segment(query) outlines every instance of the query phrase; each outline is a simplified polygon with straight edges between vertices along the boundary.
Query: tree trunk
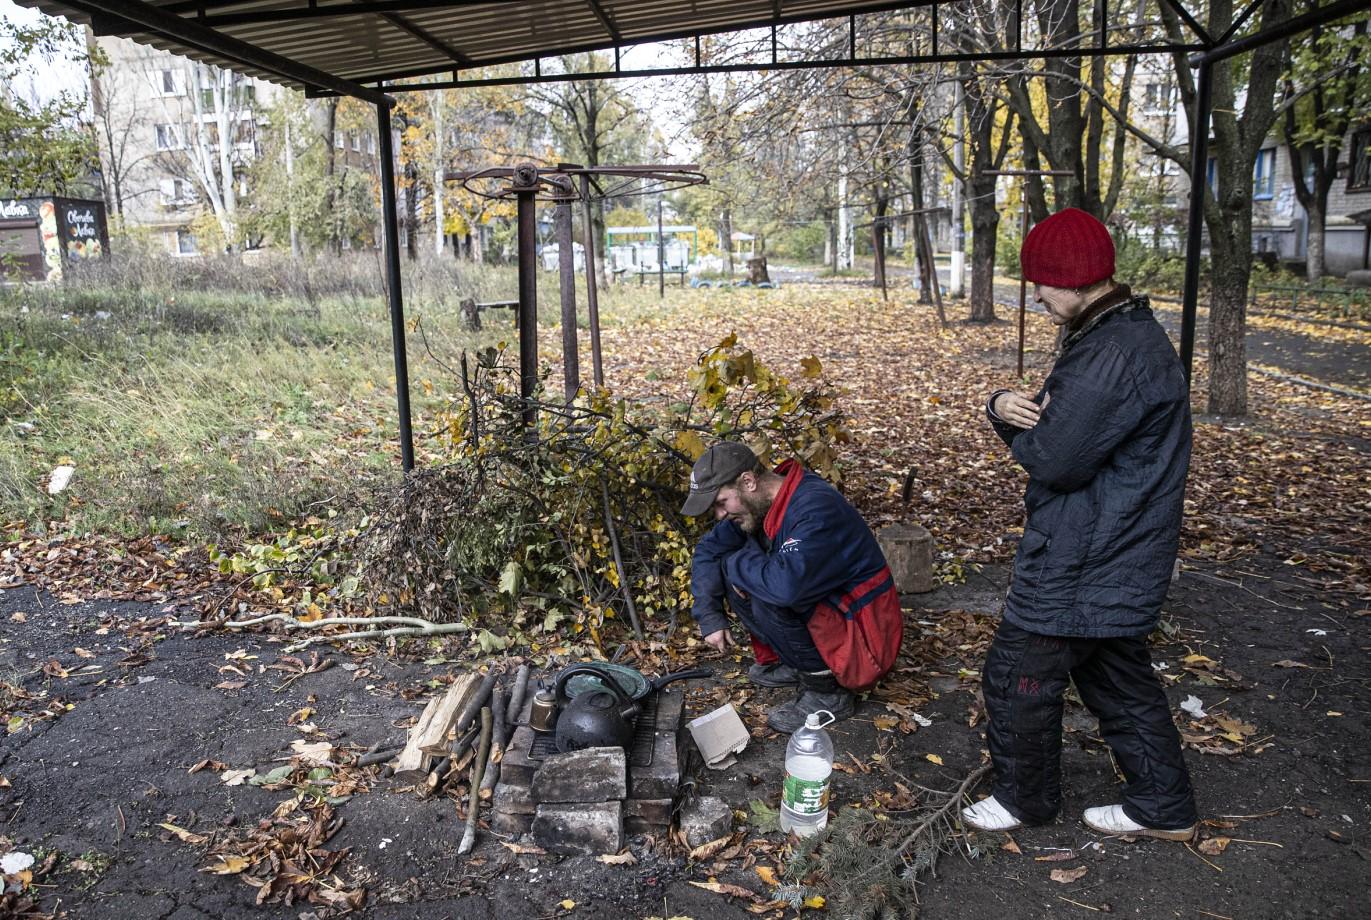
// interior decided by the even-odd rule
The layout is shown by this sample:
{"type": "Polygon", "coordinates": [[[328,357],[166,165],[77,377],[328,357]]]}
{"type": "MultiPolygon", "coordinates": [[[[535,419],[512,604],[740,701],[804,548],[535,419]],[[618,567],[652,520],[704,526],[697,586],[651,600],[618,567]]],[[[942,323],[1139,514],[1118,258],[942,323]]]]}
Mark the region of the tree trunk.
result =
{"type": "Polygon", "coordinates": [[[722,210],[720,221],[721,242],[724,250],[726,277],[731,280],[734,273],[734,265],[732,245],[732,231],[731,208],[726,207],[722,210]]]}
{"type": "Polygon", "coordinates": [[[1234,241],[1219,245],[1211,244],[1213,288],[1209,321],[1209,356],[1210,370],[1208,412],[1217,415],[1241,415],[1246,413],[1247,399],[1245,321],[1251,261],[1250,232],[1234,241]]]}
{"type": "Polygon", "coordinates": [[[1325,275],[1325,231],[1326,217],[1323,207],[1323,202],[1316,197],[1306,208],[1308,230],[1306,256],[1306,278],[1312,282],[1318,281],[1325,275]]]}
{"type": "Polygon", "coordinates": [[[995,205],[994,193],[995,177],[978,178],[974,176],[970,182],[971,220],[973,229],[969,319],[974,322],[990,323],[995,320],[993,281],[997,230],[1000,218],[995,205]]]}

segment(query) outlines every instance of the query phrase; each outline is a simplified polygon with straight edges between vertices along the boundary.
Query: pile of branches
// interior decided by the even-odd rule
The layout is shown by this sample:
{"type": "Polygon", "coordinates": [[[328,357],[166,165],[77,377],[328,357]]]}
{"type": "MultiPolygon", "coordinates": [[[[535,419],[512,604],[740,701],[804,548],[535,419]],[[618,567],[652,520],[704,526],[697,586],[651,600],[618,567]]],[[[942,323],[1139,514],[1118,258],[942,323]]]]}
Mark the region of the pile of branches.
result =
{"type": "Polygon", "coordinates": [[[703,524],[679,514],[691,465],[710,442],[723,437],[747,441],[764,460],[794,456],[831,478],[837,478],[836,447],[849,436],[841,413],[834,408],[835,389],[823,380],[816,360],[805,386],[795,386],[769,370],[731,336],[703,355],[689,376],[689,393],[630,403],[605,390],[583,391],[571,402],[551,400],[541,389],[527,401],[519,395],[517,372],[502,352],[492,349],[460,361],[462,397],[444,418],[448,461],[416,472],[383,499],[359,541],[360,580],[374,613],[411,615],[435,623],[464,623],[476,630],[486,653],[541,632],[586,638],[599,647],[603,632],[615,623],[630,625],[640,639],[649,631],[674,629],[679,609],[689,606],[689,555],[703,524]]]}

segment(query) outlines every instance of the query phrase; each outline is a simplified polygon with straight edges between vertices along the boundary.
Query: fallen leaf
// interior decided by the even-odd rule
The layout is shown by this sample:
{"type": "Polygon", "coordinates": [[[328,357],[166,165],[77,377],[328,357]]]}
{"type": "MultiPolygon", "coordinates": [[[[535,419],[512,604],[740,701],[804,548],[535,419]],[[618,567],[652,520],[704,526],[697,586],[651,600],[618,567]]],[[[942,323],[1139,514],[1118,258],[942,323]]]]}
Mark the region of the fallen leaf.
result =
{"type": "Polygon", "coordinates": [[[1085,876],[1089,870],[1085,865],[1070,869],[1055,869],[1050,872],[1050,878],[1055,882],[1063,884],[1068,884],[1076,881],[1085,876]]]}
{"type": "Polygon", "coordinates": [[[939,755],[935,754],[926,754],[925,759],[937,765],[941,766],[943,765],[943,761],[939,755]]]}
{"type": "Polygon", "coordinates": [[[95,653],[81,647],[74,647],[74,653],[79,657],[85,659],[90,659],[96,657],[95,653]]]}
{"type": "Polygon", "coordinates": [[[1225,837],[1214,837],[1203,840],[1199,843],[1197,848],[1202,854],[1213,856],[1221,855],[1225,850],[1231,841],[1231,838],[1225,837]]]}
{"type": "Polygon", "coordinates": [[[712,857],[725,847],[732,838],[730,834],[726,836],[707,842],[691,850],[688,857],[693,860],[703,860],[712,857]]]}
{"type": "Polygon", "coordinates": [[[206,769],[212,770],[217,772],[225,769],[226,765],[218,761],[207,758],[198,762],[188,769],[187,773],[191,775],[206,769]]]}
{"type": "Polygon", "coordinates": [[[1056,852],[1043,856],[1034,857],[1034,861],[1045,862],[1058,862],[1072,860],[1077,856],[1074,851],[1067,850],[1065,851],[1056,852]]]}
{"type": "Polygon", "coordinates": [[[333,749],[332,744],[326,741],[308,742],[303,739],[296,739],[291,743],[291,747],[302,760],[308,764],[323,766],[332,766],[331,756],[333,749]]]}
{"type": "Polygon", "coordinates": [[[1345,714],[1340,711],[1329,710],[1326,714],[1329,717],[1341,717],[1345,714]]]}
{"type": "Polygon", "coordinates": [[[1022,855],[1021,847],[1010,837],[1001,847],[1001,849],[1017,855],[1022,855]]]}
{"type": "Polygon", "coordinates": [[[546,850],[540,847],[529,845],[507,842],[502,842],[502,845],[517,855],[546,855],[546,850]]]}
{"type": "Polygon", "coordinates": [[[250,860],[241,856],[228,856],[218,862],[206,867],[202,871],[210,872],[214,874],[225,875],[237,874],[248,868],[251,864],[250,860]]]}
{"type": "Polygon", "coordinates": [[[572,909],[576,906],[576,901],[569,899],[565,899],[559,902],[559,907],[568,911],[572,909]]]}
{"type": "Polygon", "coordinates": [[[224,681],[214,685],[214,689],[231,690],[237,690],[242,688],[247,685],[247,680],[233,680],[231,681],[224,681]]]}
{"type": "Polygon", "coordinates": [[[249,769],[231,770],[223,772],[220,777],[222,784],[229,786],[236,786],[241,785],[250,778],[255,775],[255,770],[248,768],[249,769]]]}
{"type": "Polygon", "coordinates": [[[824,908],[826,901],[825,897],[821,895],[812,895],[804,899],[803,904],[804,908],[816,909],[820,909],[824,908]]]}
{"type": "Polygon", "coordinates": [[[754,892],[741,886],[722,883],[712,880],[707,882],[689,881],[690,885],[716,893],[753,900],[757,899],[758,895],[754,892]]]}
{"type": "Polygon", "coordinates": [[[636,864],[637,860],[629,850],[627,849],[617,854],[603,854],[596,857],[597,861],[609,865],[631,865],[636,864]]]}
{"type": "Polygon", "coordinates": [[[892,731],[899,723],[899,719],[891,716],[877,716],[872,720],[874,726],[881,731],[892,731]]]}
{"type": "Polygon", "coordinates": [[[27,620],[27,615],[23,612],[15,612],[10,617],[11,621],[19,623],[25,623],[27,620]]]}
{"type": "Polygon", "coordinates": [[[774,868],[768,866],[757,866],[754,870],[759,877],[768,885],[775,887],[780,884],[776,877],[774,868]]]}
{"type": "Polygon", "coordinates": [[[208,841],[207,837],[193,833],[185,829],[169,823],[160,823],[158,826],[170,832],[184,842],[193,845],[201,845],[208,841]]]}
{"type": "Polygon", "coordinates": [[[1289,659],[1273,662],[1272,667],[1285,668],[1309,668],[1310,666],[1301,662],[1296,661],[1289,659]]]}

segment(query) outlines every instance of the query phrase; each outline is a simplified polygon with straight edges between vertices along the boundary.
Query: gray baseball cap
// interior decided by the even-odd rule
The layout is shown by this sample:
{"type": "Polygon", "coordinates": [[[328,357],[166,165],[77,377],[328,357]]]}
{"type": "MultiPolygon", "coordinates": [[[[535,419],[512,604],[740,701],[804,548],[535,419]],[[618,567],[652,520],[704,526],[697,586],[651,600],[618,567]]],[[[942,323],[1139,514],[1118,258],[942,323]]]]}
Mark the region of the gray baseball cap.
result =
{"type": "Polygon", "coordinates": [[[693,465],[690,478],[690,493],[681,510],[682,515],[695,517],[707,513],[712,506],[719,489],[730,484],[743,473],[754,469],[759,459],[749,447],[739,442],[725,441],[708,448],[693,465]]]}

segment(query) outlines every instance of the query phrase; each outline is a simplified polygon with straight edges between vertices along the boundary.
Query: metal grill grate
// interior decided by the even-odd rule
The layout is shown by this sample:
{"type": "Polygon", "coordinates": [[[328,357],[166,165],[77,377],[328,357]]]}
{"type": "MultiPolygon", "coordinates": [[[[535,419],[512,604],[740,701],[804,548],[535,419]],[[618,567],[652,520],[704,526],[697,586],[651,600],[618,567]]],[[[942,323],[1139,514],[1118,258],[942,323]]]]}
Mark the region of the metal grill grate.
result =
{"type": "MultiPolygon", "coordinates": [[[[653,693],[640,703],[641,710],[635,721],[633,739],[626,752],[629,767],[646,767],[652,764],[655,744],[658,703],[658,694],[653,693]]],[[[528,756],[529,761],[541,761],[559,752],[556,745],[555,732],[535,732],[528,756]]]]}

